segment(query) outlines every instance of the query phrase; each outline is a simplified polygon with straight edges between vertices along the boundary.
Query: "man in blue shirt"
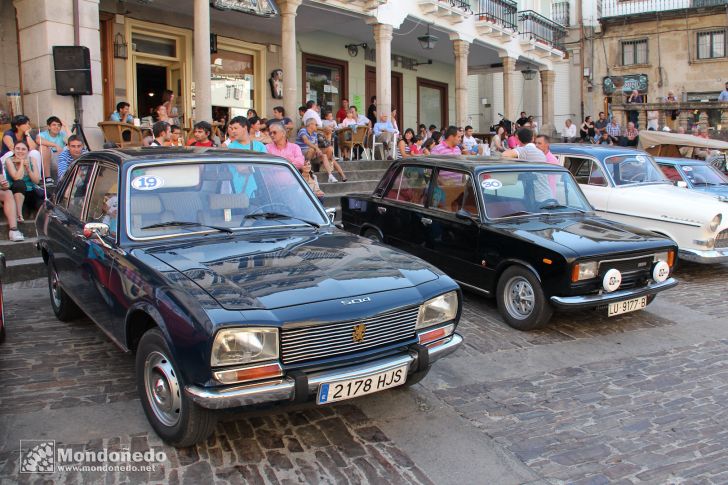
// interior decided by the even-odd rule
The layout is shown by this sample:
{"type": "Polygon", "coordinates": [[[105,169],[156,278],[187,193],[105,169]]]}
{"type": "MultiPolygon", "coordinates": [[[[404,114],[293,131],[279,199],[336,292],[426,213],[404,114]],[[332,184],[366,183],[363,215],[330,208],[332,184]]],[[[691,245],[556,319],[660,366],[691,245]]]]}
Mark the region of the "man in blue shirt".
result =
{"type": "Polygon", "coordinates": [[[380,121],[374,124],[373,130],[376,142],[382,142],[385,150],[389,150],[392,145],[396,131],[392,123],[388,120],[388,116],[386,113],[382,113],[379,117],[380,121]]]}
{"type": "Polygon", "coordinates": [[[115,112],[110,115],[110,121],[121,122],[132,124],[134,118],[132,114],[130,114],[130,104],[122,101],[117,104],[115,112]]]}
{"type": "Polygon", "coordinates": [[[42,158],[42,166],[43,174],[46,186],[54,184],[54,179],[51,173],[51,163],[53,158],[58,156],[65,148],[68,135],[68,130],[62,120],[55,116],[51,116],[47,120],[48,129],[40,132],[36,141],[40,147],[42,158]]]}
{"type": "Polygon", "coordinates": [[[264,144],[256,140],[252,140],[250,136],[249,129],[250,125],[248,119],[242,116],[235,116],[230,122],[228,129],[231,138],[231,142],[228,144],[228,148],[235,149],[249,150],[259,152],[266,153],[267,151],[264,144]]]}
{"type": "Polygon", "coordinates": [[[725,88],[720,94],[718,100],[720,102],[728,102],[728,82],[725,83],[725,88]]]}

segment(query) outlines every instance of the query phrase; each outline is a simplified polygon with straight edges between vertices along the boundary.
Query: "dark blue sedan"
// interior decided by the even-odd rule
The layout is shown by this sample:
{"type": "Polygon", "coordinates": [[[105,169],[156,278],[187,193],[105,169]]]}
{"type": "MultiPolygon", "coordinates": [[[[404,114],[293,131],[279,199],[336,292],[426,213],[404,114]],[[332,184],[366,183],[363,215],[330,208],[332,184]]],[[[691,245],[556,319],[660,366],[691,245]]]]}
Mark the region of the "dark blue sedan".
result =
{"type": "Polygon", "coordinates": [[[205,439],[215,426],[215,410],[277,401],[300,402],[314,398],[317,404],[326,404],[416,382],[426,375],[432,363],[455,350],[463,340],[455,331],[461,312],[461,295],[457,283],[432,266],[412,256],[336,229],[312,192],[295,169],[284,159],[246,152],[158,148],[87,153],[74,163],[61,181],[55,196],[42,207],[36,220],[40,250],[47,265],[51,305],[58,319],[66,321],[85,313],[124,351],[136,352],[136,377],[141,403],[152,426],[165,441],[176,446],[187,446],[205,439]]]}
{"type": "Polygon", "coordinates": [[[700,160],[692,159],[684,159],[661,157],[657,157],[656,161],[667,178],[677,185],[713,195],[720,200],[724,201],[728,201],[728,177],[714,166],[700,160]]]}

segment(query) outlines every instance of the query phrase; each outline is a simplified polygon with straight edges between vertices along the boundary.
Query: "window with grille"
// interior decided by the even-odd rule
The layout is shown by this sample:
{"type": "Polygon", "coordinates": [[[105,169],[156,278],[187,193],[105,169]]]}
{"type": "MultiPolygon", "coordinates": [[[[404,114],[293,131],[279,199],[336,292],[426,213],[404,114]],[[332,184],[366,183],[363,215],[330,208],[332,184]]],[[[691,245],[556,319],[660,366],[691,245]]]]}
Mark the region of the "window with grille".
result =
{"type": "Polygon", "coordinates": [[[622,65],[627,66],[629,65],[648,64],[648,43],[647,39],[640,39],[642,40],[626,41],[622,41],[621,45],[622,49],[622,65]]]}
{"type": "Polygon", "coordinates": [[[697,59],[706,59],[721,58],[725,57],[725,38],[726,30],[717,30],[719,31],[701,32],[697,32],[697,59]]]}

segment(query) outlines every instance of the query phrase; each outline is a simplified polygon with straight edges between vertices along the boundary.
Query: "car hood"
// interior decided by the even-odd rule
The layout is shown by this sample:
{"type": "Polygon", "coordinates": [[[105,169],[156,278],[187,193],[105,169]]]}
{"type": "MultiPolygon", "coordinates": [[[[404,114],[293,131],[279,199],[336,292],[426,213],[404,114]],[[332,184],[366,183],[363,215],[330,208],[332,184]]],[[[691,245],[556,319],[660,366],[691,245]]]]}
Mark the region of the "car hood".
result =
{"type": "Polygon", "coordinates": [[[644,251],[666,248],[673,244],[671,240],[648,231],[592,216],[561,216],[556,214],[534,218],[525,218],[498,225],[503,229],[509,229],[517,236],[542,246],[550,247],[560,253],[576,258],[627,252],[644,251]]]}
{"type": "Polygon", "coordinates": [[[708,223],[716,214],[724,213],[723,220],[726,220],[728,206],[716,200],[715,196],[703,192],[679,188],[669,184],[650,184],[644,185],[625,186],[614,190],[610,193],[608,211],[632,215],[639,217],[656,218],[668,221],[686,221],[703,225],[708,223]]]}
{"type": "Polygon", "coordinates": [[[338,231],[330,232],[275,235],[235,235],[169,247],[148,249],[148,253],[185,275],[211,296],[224,308],[229,310],[272,309],[334,299],[345,298],[415,286],[438,278],[441,273],[433,267],[415,257],[380,245],[370,240],[338,231]]]}

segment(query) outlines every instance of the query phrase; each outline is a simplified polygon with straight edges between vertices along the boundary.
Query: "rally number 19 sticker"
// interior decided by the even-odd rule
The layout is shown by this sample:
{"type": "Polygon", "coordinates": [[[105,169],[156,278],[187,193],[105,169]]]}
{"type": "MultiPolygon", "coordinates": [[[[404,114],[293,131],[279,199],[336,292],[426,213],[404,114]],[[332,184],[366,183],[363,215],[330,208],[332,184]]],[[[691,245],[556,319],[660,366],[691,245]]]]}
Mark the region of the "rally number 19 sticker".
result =
{"type": "Polygon", "coordinates": [[[485,190],[496,190],[502,187],[502,183],[499,180],[495,179],[486,179],[481,182],[481,187],[485,190]]]}
{"type": "Polygon", "coordinates": [[[154,190],[159,188],[164,185],[164,179],[157,176],[147,175],[135,177],[132,181],[131,184],[134,189],[141,190],[154,190]]]}

